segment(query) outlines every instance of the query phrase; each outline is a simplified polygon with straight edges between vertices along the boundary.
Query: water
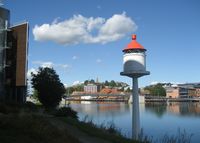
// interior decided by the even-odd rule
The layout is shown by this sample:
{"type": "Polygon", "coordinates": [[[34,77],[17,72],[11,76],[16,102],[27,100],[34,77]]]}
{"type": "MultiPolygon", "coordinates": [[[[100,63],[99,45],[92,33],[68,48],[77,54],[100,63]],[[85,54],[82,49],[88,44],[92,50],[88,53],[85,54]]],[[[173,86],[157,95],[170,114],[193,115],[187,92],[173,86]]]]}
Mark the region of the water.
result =
{"type": "MultiPolygon", "coordinates": [[[[146,135],[150,137],[153,136],[153,139],[156,139],[166,134],[170,135],[174,135],[178,133],[179,128],[182,132],[184,129],[187,133],[187,135],[193,134],[191,142],[194,143],[199,143],[200,139],[200,103],[183,103],[170,103],[169,104],[163,103],[140,104],[140,119],[141,127],[146,135]]],[[[90,119],[92,119],[94,123],[99,125],[103,123],[105,124],[109,122],[113,122],[117,128],[121,130],[122,134],[130,138],[132,134],[132,105],[121,102],[89,102],[84,101],[80,102],[71,102],[70,105],[73,109],[77,111],[80,119],[82,120],[87,114],[90,119]]]]}

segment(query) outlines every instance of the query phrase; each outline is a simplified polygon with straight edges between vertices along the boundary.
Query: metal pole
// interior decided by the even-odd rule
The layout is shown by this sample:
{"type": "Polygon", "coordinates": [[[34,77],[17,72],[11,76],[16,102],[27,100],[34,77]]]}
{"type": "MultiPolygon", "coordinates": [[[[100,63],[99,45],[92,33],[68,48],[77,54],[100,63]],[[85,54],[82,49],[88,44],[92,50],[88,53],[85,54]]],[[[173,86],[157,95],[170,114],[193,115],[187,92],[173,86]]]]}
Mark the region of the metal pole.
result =
{"type": "Polygon", "coordinates": [[[140,121],[139,106],[139,102],[138,87],[138,79],[139,78],[135,77],[133,79],[133,86],[132,90],[133,88],[132,95],[132,121],[133,119],[132,123],[133,121],[132,126],[132,138],[137,140],[139,136],[140,130],[140,121]]]}

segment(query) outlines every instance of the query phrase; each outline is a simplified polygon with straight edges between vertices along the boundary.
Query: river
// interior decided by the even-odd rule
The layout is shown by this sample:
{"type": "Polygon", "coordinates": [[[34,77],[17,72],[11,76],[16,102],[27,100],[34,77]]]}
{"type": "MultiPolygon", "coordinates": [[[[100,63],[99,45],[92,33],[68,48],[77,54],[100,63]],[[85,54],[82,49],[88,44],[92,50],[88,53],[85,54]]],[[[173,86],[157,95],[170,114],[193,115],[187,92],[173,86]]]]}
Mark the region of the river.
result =
{"type": "MultiPolygon", "coordinates": [[[[154,140],[158,139],[166,134],[170,136],[177,134],[179,129],[183,132],[185,130],[188,136],[192,135],[191,143],[199,143],[200,139],[200,103],[192,103],[180,102],[178,103],[152,103],[140,104],[140,123],[144,133],[146,135],[149,137],[153,137],[153,141],[154,140]]],[[[116,127],[120,130],[122,134],[130,138],[132,134],[132,105],[122,102],[94,102],[83,101],[79,102],[70,102],[70,106],[76,111],[78,112],[79,119],[82,120],[87,115],[89,119],[92,119],[94,123],[99,125],[101,124],[114,123],[116,127]]]]}

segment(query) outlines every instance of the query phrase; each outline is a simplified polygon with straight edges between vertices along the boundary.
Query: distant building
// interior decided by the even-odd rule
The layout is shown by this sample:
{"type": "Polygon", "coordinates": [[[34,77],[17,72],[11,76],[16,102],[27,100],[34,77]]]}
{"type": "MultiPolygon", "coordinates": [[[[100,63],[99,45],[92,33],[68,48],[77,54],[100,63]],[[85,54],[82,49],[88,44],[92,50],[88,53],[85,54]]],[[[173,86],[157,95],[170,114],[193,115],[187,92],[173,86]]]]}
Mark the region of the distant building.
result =
{"type": "Polygon", "coordinates": [[[150,91],[143,88],[140,88],[139,90],[139,94],[143,96],[150,96],[150,91]]]}
{"type": "Polygon", "coordinates": [[[185,84],[179,84],[175,86],[171,85],[172,86],[165,86],[166,92],[166,97],[169,98],[177,98],[192,97],[199,97],[200,95],[200,84],[198,83],[187,83],[185,84]]]}
{"type": "Polygon", "coordinates": [[[27,74],[27,56],[28,50],[27,52],[28,44],[28,24],[27,22],[19,24],[14,26],[10,26],[10,11],[4,8],[0,7],[0,101],[3,101],[21,103],[25,102],[27,83],[26,72],[27,74]]]}
{"type": "Polygon", "coordinates": [[[196,92],[195,93],[197,97],[200,97],[200,88],[196,88],[196,92]]]}
{"type": "Polygon", "coordinates": [[[190,88],[186,89],[188,90],[188,96],[191,97],[195,97],[196,95],[196,89],[194,88],[190,88]]]}
{"type": "Polygon", "coordinates": [[[119,94],[122,93],[117,90],[118,89],[112,88],[104,88],[99,92],[102,94],[119,94]]]}
{"type": "Polygon", "coordinates": [[[168,87],[164,88],[166,89],[166,97],[169,98],[183,98],[188,96],[188,89],[184,87],[168,87]]]}
{"type": "Polygon", "coordinates": [[[166,93],[166,97],[169,98],[178,98],[179,96],[179,91],[178,87],[165,87],[166,93]]]}
{"type": "Polygon", "coordinates": [[[88,84],[84,86],[84,92],[87,93],[95,93],[100,92],[100,91],[102,87],[100,84],[88,84]]]}

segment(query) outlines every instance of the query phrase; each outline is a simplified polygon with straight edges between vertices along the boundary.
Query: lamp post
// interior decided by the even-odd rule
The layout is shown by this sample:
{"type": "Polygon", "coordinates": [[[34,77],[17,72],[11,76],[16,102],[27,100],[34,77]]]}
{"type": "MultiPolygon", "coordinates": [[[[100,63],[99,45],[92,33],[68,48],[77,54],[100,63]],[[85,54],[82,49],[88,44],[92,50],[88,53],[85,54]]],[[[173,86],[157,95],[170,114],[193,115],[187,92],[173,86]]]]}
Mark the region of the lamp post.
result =
{"type": "Polygon", "coordinates": [[[124,52],[123,59],[123,72],[120,73],[120,75],[125,76],[132,78],[132,98],[133,102],[132,103],[132,138],[134,139],[138,139],[140,131],[140,122],[139,103],[138,82],[138,78],[147,75],[151,74],[150,73],[149,71],[146,71],[146,55],[145,53],[146,49],[136,41],[136,35],[132,35],[132,40],[123,51],[124,52]]]}

